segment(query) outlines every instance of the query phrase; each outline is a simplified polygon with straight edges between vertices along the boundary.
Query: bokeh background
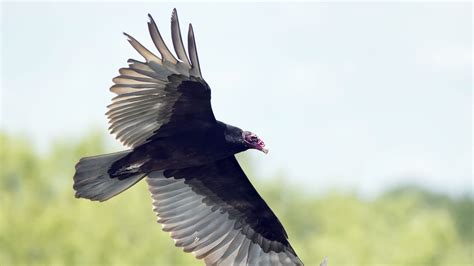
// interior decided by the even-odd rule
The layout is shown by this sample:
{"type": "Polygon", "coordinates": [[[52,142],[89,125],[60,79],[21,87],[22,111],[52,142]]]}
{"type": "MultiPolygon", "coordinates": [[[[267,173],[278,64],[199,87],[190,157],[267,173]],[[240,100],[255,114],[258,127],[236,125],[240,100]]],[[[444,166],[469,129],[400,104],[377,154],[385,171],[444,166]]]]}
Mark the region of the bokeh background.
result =
{"type": "Polygon", "coordinates": [[[327,255],[330,265],[473,265],[474,211],[472,166],[472,3],[216,3],[138,3],[116,2],[62,3],[48,2],[28,3],[1,2],[0,250],[0,265],[200,265],[193,257],[172,246],[173,242],[156,223],[146,185],[140,184],[104,204],[73,198],[72,179],[75,163],[84,156],[116,151],[122,149],[107,131],[106,106],[113,95],[107,90],[120,67],[126,66],[126,58],[141,58],[128,44],[121,32],[130,33],[148,47],[153,48],[146,29],[147,13],[153,14],[165,40],[170,40],[169,23],[172,7],[178,8],[182,30],[191,20],[195,30],[203,75],[212,88],[212,106],[218,119],[255,132],[265,140],[270,149],[268,156],[250,151],[238,157],[252,182],[284,224],[294,248],[307,265],[317,265],[327,255]]]}

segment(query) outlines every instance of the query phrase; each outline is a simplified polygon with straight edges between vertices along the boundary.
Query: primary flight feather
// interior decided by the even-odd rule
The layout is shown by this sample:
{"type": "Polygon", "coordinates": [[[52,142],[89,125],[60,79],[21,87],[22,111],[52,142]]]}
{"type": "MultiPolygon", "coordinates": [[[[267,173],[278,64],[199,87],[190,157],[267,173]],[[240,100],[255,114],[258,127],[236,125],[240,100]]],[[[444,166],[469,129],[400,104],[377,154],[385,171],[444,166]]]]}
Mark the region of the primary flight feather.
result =
{"type": "Polygon", "coordinates": [[[184,47],[176,10],[173,10],[171,21],[172,40],[177,59],[164,42],[153,18],[149,15],[148,30],[160,56],[154,54],[131,36],[125,33],[130,43],[144,59],[144,62],[128,59],[128,67],[119,69],[120,75],[113,79],[114,84],[110,89],[116,95],[108,107],[107,115],[110,125],[110,131],[116,138],[131,149],[116,153],[82,158],[76,166],[74,185],[76,197],[99,201],[104,201],[124,191],[145,177],[153,199],[153,206],[164,231],[169,232],[177,247],[182,247],[185,252],[193,252],[195,256],[210,265],[303,265],[288,241],[287,235],[281,223],[252,185],[233,155],[251,148],[267,153],[264,142],[254,134],[216,120],[211,107],[211,89],[202,77],[193,30],[190,23],[187,37],[188,49],[184,47]]]}

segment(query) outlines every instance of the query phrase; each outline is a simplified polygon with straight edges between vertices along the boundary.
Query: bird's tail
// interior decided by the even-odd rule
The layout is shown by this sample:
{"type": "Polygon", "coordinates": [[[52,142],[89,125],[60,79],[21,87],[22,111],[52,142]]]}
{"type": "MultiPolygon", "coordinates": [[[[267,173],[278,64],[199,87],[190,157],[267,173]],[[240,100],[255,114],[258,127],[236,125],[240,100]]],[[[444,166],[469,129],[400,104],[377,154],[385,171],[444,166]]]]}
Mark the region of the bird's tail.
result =
{"type": "Polygon", "coordinates": [[[76,192],[75,195],[78,198],[84,198],[96,201],[104,201],[124,191],[142,179],[146,174],[138,171],[136,172],[132,172],[128,171],[123,173],[123,175],[115,175],[111,177],[109,173],[109,170],[114,162],[123,158],[131,152],[129,151],[124,151],[115,153],[103,155],[82,158],[76,165],[76,172],[74,176],[74,183],[73,187],[76,192]]]}

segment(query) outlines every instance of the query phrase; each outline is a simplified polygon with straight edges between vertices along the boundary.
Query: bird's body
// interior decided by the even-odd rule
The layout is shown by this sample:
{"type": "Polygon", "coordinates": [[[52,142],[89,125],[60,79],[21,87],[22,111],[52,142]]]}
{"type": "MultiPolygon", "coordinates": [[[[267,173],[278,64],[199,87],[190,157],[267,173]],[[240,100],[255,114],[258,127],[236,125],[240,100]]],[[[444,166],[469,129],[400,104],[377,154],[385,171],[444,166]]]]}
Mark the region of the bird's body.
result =
{"type": "Polygon", "coordinates": [[[251,148],[268,153],[262,140],[252,133],[216,120],[210,104],[211,90],[202,77],[197,54],[193,31],[191,25],[188,34],[189,58],[182,41],[176,11],[174,10],[171,22],[172,38],[177,58],[168,50],[152,18],[148,25],[151,37],[162,58],[152,53],[132,37],[127,35],[132,46],[145,58],[145,62],[129,59],[129,68],[120,68],[120,76],[115,78],[111,91],[117,94],[107,112],[111,132],[130,150],[109,154],[82,158],[76,166],[74,185],[76,197],[99,201],[105,201],[124,191],[145,177],[152,195],[154,209],[164,230],[170,233],[177,246],[210,264],[231,265],[303,265],[289,243],[287,235],[279,220],[254,188],[233,155],[251,148]]]}
{"type": "Polygon", "coordinates": [[[238,141],[238,137],[242,134],[242,130],[236,127],[228,125],[217,120],[215,126],[206,128],[201,128],[171,136],[155,138],[150,141],[135,148],[125,157],[113,164],[109,172],[112,176],[122,168],[126,168],[133,165],[140,165],[140,171],[148,173],[154,171],[169,169],[179,169],[203,165],[228,157],[248,149],[242,142],[238,141]]]}

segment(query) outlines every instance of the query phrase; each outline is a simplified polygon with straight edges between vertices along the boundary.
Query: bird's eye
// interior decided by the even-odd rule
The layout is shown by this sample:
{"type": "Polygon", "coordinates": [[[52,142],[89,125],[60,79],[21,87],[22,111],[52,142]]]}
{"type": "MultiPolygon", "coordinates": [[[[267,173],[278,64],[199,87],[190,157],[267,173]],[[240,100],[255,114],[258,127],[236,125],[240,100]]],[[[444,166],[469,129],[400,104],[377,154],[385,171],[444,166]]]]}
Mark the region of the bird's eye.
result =
{"type": "Polygon", "coordinates": [[[253,142],[255,142],[259,139],[255,136],[251,136],[250,140],[253,142]]]}

